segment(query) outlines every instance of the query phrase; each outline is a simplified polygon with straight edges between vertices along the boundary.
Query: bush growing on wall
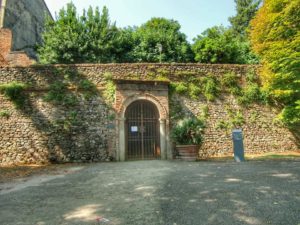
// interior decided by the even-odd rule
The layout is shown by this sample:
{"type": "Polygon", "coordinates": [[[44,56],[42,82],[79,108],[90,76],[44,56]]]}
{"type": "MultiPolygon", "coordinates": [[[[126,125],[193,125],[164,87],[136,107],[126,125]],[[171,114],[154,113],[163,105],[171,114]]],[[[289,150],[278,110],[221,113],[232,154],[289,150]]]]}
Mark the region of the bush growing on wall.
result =
{"type": "Polygon", "coordinates": [[[19,108],[23,107],[25,101],[24,90],[29,86],[23,83],[13,82],[10,83],[0,85],[0,93],[4,94],[7,98],[11,100],[17,108],[19,108]]]}

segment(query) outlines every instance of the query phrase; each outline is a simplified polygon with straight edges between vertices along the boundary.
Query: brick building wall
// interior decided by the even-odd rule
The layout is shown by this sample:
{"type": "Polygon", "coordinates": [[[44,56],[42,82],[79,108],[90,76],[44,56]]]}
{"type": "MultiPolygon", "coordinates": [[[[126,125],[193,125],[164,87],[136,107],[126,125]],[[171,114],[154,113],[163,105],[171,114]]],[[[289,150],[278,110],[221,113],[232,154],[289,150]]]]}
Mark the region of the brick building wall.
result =
{"type": "Polygon", "coordinates": [[[45,0],[3,0],[0,9],[0,28],[4,28],[12,30],[13,35],[13,41],[11,51],[24,51],[31,58],[36,59],[35,45],[41,43],[43,37],[41,37],[44,27],[46,15],[52,18],[52,17],[44,1],[45,0]]]}
{"type": "Polygon", "coordinates": [[[1,39],[0,46],[0,66],[6,65],[15,66],[27,66],[31,65],[35,62],[29,58],[25,52],[19,52],[11,51],[12,47],[12,32],[10,29],[6,29],[2,28],[1,30],[0,28],[0,41],[1,39]]]}

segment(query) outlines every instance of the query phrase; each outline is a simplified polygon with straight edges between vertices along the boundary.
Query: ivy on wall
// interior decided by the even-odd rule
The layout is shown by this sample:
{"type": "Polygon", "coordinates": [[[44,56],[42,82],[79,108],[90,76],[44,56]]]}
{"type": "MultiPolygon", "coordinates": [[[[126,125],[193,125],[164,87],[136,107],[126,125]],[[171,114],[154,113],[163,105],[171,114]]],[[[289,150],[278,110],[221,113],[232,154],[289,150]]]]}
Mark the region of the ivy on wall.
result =
{"type": "Polygon", "coordinates": [[[254,70],[249,70],[245,78],[245,83],[246,84],[242,85],[241,77],[232,72],[227,73],[220,77],[218,77],[210,73],[206,75],[201,77],[197,76],[185,76],[188,74],[195,74],[188,71],[177,72],[176,75],[180,77],[185,77],[186,80],[175,82],[170,82],[170,93],[172,94],[176,93],[176,94],[188,97],[194,100],[199,100],[202,95],[207,101],[212,102],[216,100],[222,93],[228,93],[236,97],[239,104],[245,106],[253,103],[266,104],[270,103],[270,99],[266,92],[261,89],[259,81],[257,76],[254,70]]]}
{"type": "Polygon", "coordinates": [[[114,82],[113,81],[113,75],[110,73],[104,73],[104,75],[103,76],[106,83],[105,86],[105,88],[102,95],[104,98],[105,102],[109,105],[113,105],[115,98],[116,86],[114,82]]]}

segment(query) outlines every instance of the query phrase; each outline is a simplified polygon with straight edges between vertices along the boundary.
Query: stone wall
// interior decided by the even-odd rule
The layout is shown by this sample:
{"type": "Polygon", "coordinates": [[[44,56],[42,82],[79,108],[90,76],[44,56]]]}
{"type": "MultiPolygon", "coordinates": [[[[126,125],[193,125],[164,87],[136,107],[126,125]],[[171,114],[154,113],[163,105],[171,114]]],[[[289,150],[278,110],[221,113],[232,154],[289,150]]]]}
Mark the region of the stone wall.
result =
{"type": "Polygon", "coordinates": [[[103,97],[97,95],[87,99],[79,92],[70,91],[70,94],[75,97],[78,102],[75,106],[65,106],[47,102],[43,99],[46,92],[33,90],[26,94],[25,107],[16,109],[11,101],[0,95],[0,113],[6,112],[8,114],[0,116],[0,164],[6,164],[17,163],[21,164],[55,162],[93,162],[110,160],[115,157],[115,123],[108,117],[114,113],[101,98],[103,97]]]}
{"type": "Polygon", "coordinates": [[[243,131],[244,139],[244,145],[246,153],[251,155],[263,153],[274,152],[297,151],[299,143],[289,130],[275,123],[274,120],[279,111],[271,107],[254,104],[246,108],[240,106],[232,96],[224,94],[223,93],[221,101],[220,99],[213,102],[207,102],[206,100],[198,101],[192,100],[188,98],[179,96],[174,97],[176,102],[181,102],[185,116],[201,116],[203,107],[207,107],[208,111],[208,115],[206,119],[206,128],[204,134],[204,142],[200,149],[199,156],[200,158],[204,158],[212,156],[231,156],[233,153],[233,149],[232,138],[230,129],[219,129],[218,124],[222,121],[226,121],[230,120],[227,109],[229,108],[235,112],[240,111],[246,123],[240,127],[243,131]]]}
{"type": "Polygon", "coordinates": [[[229,72],[233,72],[240,76],[242,80],[244,75],[250,68],[256,68],[255,66],[241,65],[233,65],[221,64],[217,65],[201,64],[149,64],[146,63],[142,64],[89,64],[67,65],[42,66],[36,65],[29,67],[20,67],[16,68],[12,67],[0,67],[0,83],[11,82],[11,81],[28,82],[41,87],[46,87],[50,83],[64,78],[57,76],[58,71],[66,70],[78,73],[87,78],[95,84],[102,87],[105,82],[105,78],[104,74],[108,73],[112,74],[114,79],[124,79],[147,80],[152,80],[163,76],[167,77],[172,81],[176,81],[185,80],[191,76],[201,77],[209,74],[213,74],[219,77],[229,72]]]}
{"type": "MultiPolygon", "coordinates": [[[[0,94],[0,164],[15,163],[32,163],[54,161],[64,162],[93,161],[104,161],[116,158],[116,140],[117,135],[114,104],[106,101],[104,92],[107,84],[107,76],[116,79],[149,80],[159,80],[167,78],[171,81],[186,81],[190,76],[201,77],[211,74],[220,77],[231,71],[239,75],[241,83],[243,82],[245,75],[249,69],[257,69],[252,66],[229,65],[177,64],[122,64],[88,65],[75,65],[38,66],[24,67],[0,67],[0,84],[16,81],[29,84],[30,88],[24,93],[25,101],[24,107],[18,109],[4,96],[0,94]],[[45,96],[49,91],[49,85],[65,82],[67,78],[69,86],[66,94],[76,100],[72,106],[45,101],[45,96]],[[91,81],[99,91],[88,98],[80,87],[81,81],[91,81]]],[[[273,119],[277,113],[277,109],[266,106],[254,104],[246,108],[240,107],[232,96],[224,94],[214,102],[207,102],[202,96],[198,100],[194,100],[174,94],[172,100],[181,105],[186,116],[199,116],[202,107],[208,107],[207,125],[204,136],[204,142],[199,153],[199,157],[212,156],[216,155],[221,156],[232,154],[232,144],[230,131],[216,128],[219,121],[228,119],[227,107],[241,111],[246,121],[244,127],[246,153],[254,154],[265,152],[281,152],[298,150],[299,142],[289,130],[274,124],[273,119]]],[[[170,125],[176,122],[170,119],[170,125]]],[[[172,112],[172,103],[169,108],[172,112]]]]}

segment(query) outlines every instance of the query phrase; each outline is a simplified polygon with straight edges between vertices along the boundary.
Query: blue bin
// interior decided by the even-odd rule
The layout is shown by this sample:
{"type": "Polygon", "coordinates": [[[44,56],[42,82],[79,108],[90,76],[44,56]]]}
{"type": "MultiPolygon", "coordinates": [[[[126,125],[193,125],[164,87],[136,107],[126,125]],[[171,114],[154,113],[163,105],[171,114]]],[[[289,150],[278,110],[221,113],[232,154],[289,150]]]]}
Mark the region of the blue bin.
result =
{"type": "Polygon", "coordinates": [[[236,129],[232,131],[232,135],[234,151],[234,158],[236,162],[243,162],[245,161],[244,154],[243,136],[242,130],[240,129],[236,129]]]}

